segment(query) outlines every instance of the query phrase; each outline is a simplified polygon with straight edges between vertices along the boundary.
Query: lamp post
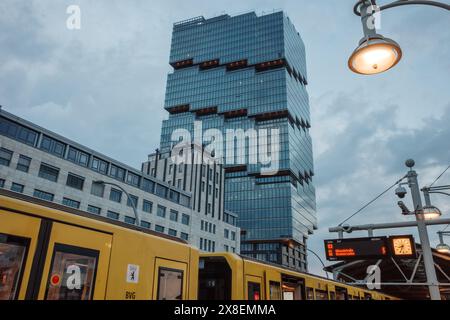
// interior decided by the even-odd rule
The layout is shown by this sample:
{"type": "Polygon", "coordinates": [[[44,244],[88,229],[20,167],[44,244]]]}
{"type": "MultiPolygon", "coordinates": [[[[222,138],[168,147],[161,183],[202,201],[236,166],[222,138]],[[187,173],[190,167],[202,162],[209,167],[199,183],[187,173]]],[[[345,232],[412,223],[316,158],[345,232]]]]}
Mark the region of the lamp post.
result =
{"type": "Polygon", "coordinates": [[[450,5],[434,1],[398,0],[378,7],[375,0],[358,0],[354,6],[353,10],[356,15],[361,17],[363,32],[364,36],[360,41],[357,47],[351,55],[348,61],[348,66],[353,72],[366,75],[377,74],[388,70],[396,65],[400,60],[402,56],[402,51],[400,47],[394,40],[384,37],[376,32],[376,17],[374,14],[390,8],[407,5],[428,5],[450,10],[450,5]]]}
{"type": "MultiPolygon", "coordinates": [[[[433,257],[426,225],[424,221],[426,220],[426,215],[433,214],[427,217],[434,217],[438,214],[435,214],[431,211],[424,211],[420,194],[420,191],[416,172],[412,169],[415,164],[414,160],[408,159],[405,163],[408,168],[410,168],[407,174],[408,185],[409,185],[413,202],[415,215],[416,218],[418,231],[422,250],[426,276],[429,288],[430,296],[431,300],[441,300],[437,277],[433,259],[433,257]]],[[[430,209],[430,206],[425,207],[430,209]]]]}
{"type": "Polygon", "coordinates": [[[101,180],[96,180],[98,181],[94,181],[94,183],[99,184],[106,185],[110,185],[118,188],[126,194],[127,198],[130,203],[134,213],[135,217],[135,221],[137,226],[140,226],[140,220],[135,204],[133,200],[129,194],[124,188],[119,185],[114,183],[108,182],[101,180]]]}

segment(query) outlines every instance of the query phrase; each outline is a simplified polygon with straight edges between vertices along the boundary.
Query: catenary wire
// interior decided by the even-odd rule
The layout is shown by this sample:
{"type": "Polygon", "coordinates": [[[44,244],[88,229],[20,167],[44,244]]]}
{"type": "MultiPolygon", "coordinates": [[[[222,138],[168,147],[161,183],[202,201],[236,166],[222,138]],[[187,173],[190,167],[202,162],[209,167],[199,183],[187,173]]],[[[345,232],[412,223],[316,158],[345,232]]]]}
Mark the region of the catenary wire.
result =
{"type": "Polygon", "coordinates": [[[386,193],[403,180],[406,176],[407,175],[405,175],[394,183],[381,193],[378,195],[373,199],[367,203],[362,207],[339,224],[339,226],[341,226],[346,222],[362,211],[386,193]]]}

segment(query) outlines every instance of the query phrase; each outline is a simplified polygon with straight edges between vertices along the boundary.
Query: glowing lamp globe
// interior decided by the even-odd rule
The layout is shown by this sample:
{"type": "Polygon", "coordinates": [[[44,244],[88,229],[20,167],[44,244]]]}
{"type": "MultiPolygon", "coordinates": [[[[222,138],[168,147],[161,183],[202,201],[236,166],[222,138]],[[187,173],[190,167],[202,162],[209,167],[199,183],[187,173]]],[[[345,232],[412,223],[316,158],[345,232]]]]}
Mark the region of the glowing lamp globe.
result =
{"type": "Polygon", "coordinates": [[[437,244],[436,250],[440,253],[444,253],[449,254],[450,252],[450,247],[446,244],[442,243],[438,245],[437,244]]]}
{"type": "Polygon", "coordinates": [[[348,61],[348,66],[353,72],[366,75],[381,73],[388,70],[397,64],[400,60],[402,56],[402,52],[400,46],[394,41],[377,34],[368,38],[364,38],[360,40],[359,45],[353,52],[348,61]]]}
{"type": "Polygon", "coordinates": [[[429,220],[435,219],[440,217],[442,213],[441,212],[437,207],[433,206],[424,206],[423,209],[423,215],[424,219],[429,220]]]}

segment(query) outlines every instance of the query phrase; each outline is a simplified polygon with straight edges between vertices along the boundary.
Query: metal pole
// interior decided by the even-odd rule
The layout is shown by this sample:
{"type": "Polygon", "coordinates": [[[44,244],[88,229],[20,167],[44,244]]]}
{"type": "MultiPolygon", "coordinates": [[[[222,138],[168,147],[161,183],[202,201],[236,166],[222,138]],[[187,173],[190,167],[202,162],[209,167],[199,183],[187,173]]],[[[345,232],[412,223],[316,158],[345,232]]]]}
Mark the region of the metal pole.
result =
{"type": "Polygon", "coordinates": [[[438,231],[439,241],[440,239],[440,244],[443,244],[444,242],[443,237],[443,233],[441,230],[439,233],[438,231]]]}
{"type": "Polygon", "coordinates": [[[423,188],[422,190],[424,195],[425,203],[427,206],[431,206],[431,201],[429,192],[427,188],[423,188]]]}
{"type": "Polygon", "coordinates": [[[408,182],[411,192],[417,224],[423,255],[424,263],[431,300],[441,300],[441,297],[436,274],[429,238],[426,225],[424,221],[425,220],[422,211],[422,202],[418,183],[417,174],[412,168],[414,165],[414,161],[407,159],[406,164],[410,169],[407,175],[408,182]]]}
{"type": "Polygon", "coordinates": [[[370,22],[369,19],[375,19],[374,14],[373,16],[374,11],[372,3],[368,0],[363,0],[360,5],[359,8],[361,15],[361,19],[363,31],[365,38],[370,38],[376,35],[376,31],[374,21],[370,22]]]}
{"type": "MultiPolygon", "coordinates": [[[[417,227],[417,221],[407,221],[403,222],[387,223],[374,224],[358,225],[354,225],[350,226],[352,231],[366,231],[370,230],[389,229],[417,227]]],[[[422,221],[425,225],[446,225],[450,224],[450,218],[441,219],[429,220],[422,221]]],[[[337,226],[335,227],[330,227],[328,232],[336,232],[342,235],[345,231],[342,226],[337,226]]],[[[341,239],[344,237],[339,234],[339,238],[341,239]]]]}

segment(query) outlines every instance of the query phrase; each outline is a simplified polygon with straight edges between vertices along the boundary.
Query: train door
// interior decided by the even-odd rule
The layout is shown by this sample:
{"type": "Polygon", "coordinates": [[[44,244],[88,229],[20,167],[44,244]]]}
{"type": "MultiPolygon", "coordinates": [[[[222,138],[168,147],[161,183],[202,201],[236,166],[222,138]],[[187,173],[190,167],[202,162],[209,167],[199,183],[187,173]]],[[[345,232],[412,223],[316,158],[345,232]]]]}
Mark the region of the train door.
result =
{"type": "Polygon", "coordinates": [[[105,297],[106,284],[112,236],[99,232],[54,222],[36,217],[4,210],[0,210],[0,300],[13,299],[101,299],[105,297]]]}
{"type": "MultiPolygon", "coordinates": [[[[112,239],[112,235],[83,228],[55,222],[50,222],[48,240],[44,239],[44,243],[48,241],[46,252],[46,257],[42,269],[40,285],[36,290],[38,299],[57,300],[94,300],[105,299],[109,262],[112,239]]],[[[39,262],[35,262],[39,269],[39,262]]],[[[40,282],[36,279],[36,286],[40,282]]]]}
{"type": "Polygon", "coordinates": [[[283,274],[282,279],[283,300],[305,300],[306,293],[305,292],[305,287],[304,280],[301,278],[293,277],[288,275],[284,275],[283,274]]]}
{"type": "Polygon", "coordinates": [[[269,300],[282,300],[281,275],[280,277],[280,272],[269,269],[268,269],[264,271],[265,283],[266,292],[265,293],[265,297],[269,300]]]}
{"type": "Polygon", "coordinates": [[[262,295],[262,281],[261,277],[249,275],[245,275],[246,291],[246,296],[247,300],[261,300],[265,298],[262,295]]]}
{"type": "Polygon", "coordinates": [[[198,286],[198,300],[231,300],[232,296],[232,270],[226,259],[223,257],[201,257],[199,261],[198,286]]]}
{"type": "Polygon", "coordinates": [[[27,286],[30,275],[33,259],[36,250],[41,221],[40,219],[9,212],[4,210],[0,210],[0,300],[25,299],[27,286]]]}
{"type": "Polygon", "coordinates": [[[187,299],[188,285],[187,281],[188,277],[187,270],[187,264],[185,263],[159,258],[156,258],[155,261],[154,277],[153,298],[155,300],[183,300],[187,299]]]}

